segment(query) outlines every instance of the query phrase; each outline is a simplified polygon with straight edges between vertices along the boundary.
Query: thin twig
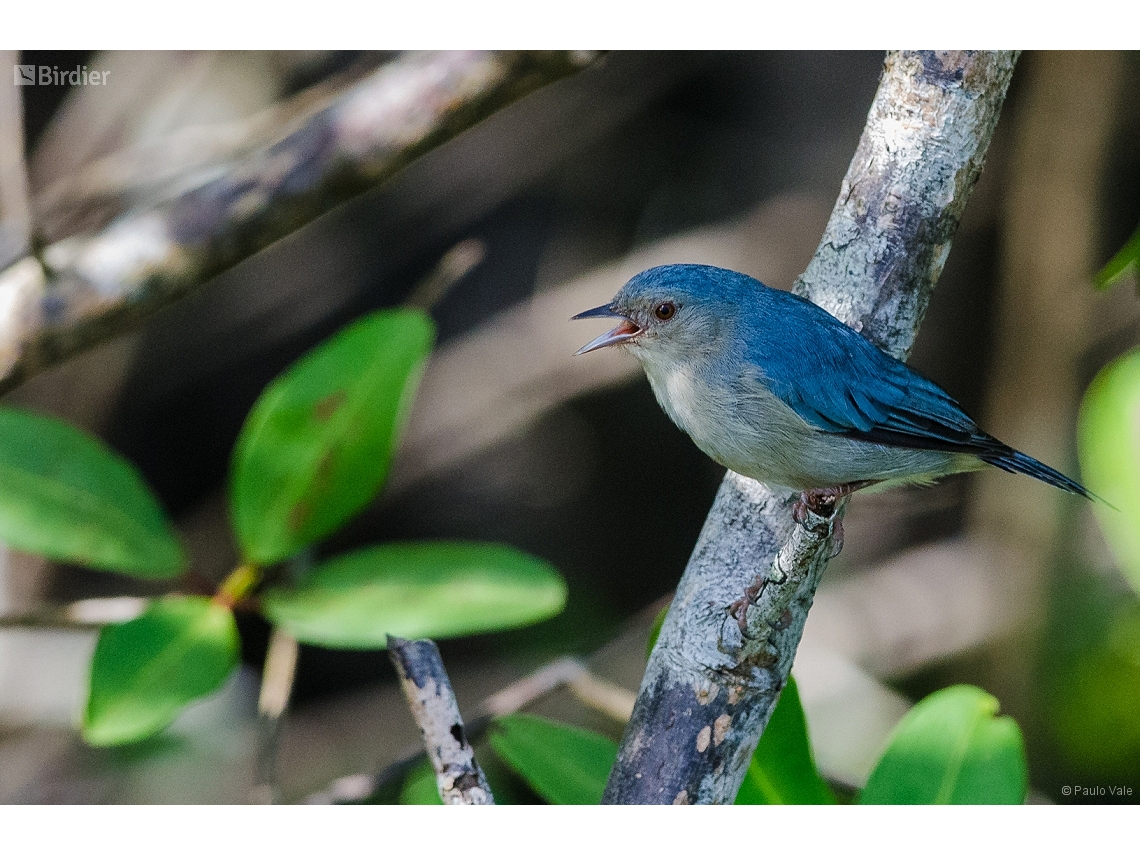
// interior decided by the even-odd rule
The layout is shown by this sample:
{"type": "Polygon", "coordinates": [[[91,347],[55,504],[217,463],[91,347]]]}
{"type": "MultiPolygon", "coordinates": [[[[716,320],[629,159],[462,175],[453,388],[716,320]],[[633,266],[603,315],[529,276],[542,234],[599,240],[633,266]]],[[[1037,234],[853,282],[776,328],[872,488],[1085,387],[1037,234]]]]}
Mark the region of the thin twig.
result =
{"type": "Polygon", "coordinates": [[[495,802],[466,735],[456,700],[436,645],[429,640],[410,641],[388,636],[389,655],[397,671],[410,708],[420,730],[435,773],[440,797],[445,804],[487,805],[495,802]]]}
{"type": "MultiPolygon", "coordinates": [[[[584,665],[578,660],[571,657],[563,657],[554,661],[486,698],[481,705],[479,717],[496,717],[511,714],[582,675],[586,670],[584,665]]],[[[470,727],[474,729],[474,721],[470,727]]]]}
{"type": "Polygon", "coordinates": [[[265,659],[258,705],[258,745],[256,778],[251,801],[257,803],[272,804],[279,800],[280,790],[278,776],[278,750],[283,717],[292,692],[300,646],[295,638],[277,627],[271,632],[265,659]]]}
{"type": "Polygon", "coordinates": [[[458,243],[446,252],[435,266],[415,287],[405,302],[407,306],[418,307],[428,311],[438,304],[456,284],[483,261],[486,255],[486,244],[477,238],[468,238],[458,243]]]}

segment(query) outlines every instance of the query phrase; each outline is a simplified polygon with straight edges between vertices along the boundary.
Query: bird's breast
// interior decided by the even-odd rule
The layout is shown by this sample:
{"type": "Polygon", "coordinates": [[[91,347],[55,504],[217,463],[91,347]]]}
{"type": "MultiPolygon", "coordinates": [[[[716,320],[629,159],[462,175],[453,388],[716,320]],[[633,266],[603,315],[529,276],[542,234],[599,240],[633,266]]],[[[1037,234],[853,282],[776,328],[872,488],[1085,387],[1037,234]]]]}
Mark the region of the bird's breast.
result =
{"type": "Polygon", "coordinates": [[[691,365],[661,365],[645,359],[646,373],[660,405],[673,422],[690,436],[698,447],[717,462],[735,471],[763,480],[786,484],[793,475],[789,470],[798,468],[795,460],[812,430],[799,416],[775,396],[762,389],[743,390],[739,384],[713,370],[703,371],[691,365]]]}

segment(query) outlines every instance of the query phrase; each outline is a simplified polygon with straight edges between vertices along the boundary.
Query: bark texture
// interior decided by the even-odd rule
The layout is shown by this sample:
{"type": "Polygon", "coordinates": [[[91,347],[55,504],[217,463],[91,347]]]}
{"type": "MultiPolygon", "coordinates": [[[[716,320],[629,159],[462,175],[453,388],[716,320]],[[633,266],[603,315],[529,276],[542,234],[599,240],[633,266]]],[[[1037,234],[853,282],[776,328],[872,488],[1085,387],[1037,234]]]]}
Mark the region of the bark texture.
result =
{"type": "MultiPolygon", "coordinates": [[[[810,512],[802,527],[792,522],[790,497],[729,471],[718,492],[647,667],[636,705],[603,799],[607,803],[731,803],[789,673],[818,582],[833,549],[831,537],[843,503],[828,518],[810,512]],[[754,599],[739,622],[731,611],[734,603],[754,599]]],[[[980,173],[1017,56],[1015,52],[891,52],[888,56],[867,123],[817,252],[795,288],[896,357],[907,357],[970,192],[980,173]]]]}
{"type": "Polygon", "coordinates": [[[388,636],[389,655],[398,673],[404,693],[423,737],[428,756],[435,770],[438,790],[444,804],[494,805],[492,794],[483,773],[475,759],[472,747],[467,738],[456,700],[437,648],[431,640],[409,641],[388,636]]]}

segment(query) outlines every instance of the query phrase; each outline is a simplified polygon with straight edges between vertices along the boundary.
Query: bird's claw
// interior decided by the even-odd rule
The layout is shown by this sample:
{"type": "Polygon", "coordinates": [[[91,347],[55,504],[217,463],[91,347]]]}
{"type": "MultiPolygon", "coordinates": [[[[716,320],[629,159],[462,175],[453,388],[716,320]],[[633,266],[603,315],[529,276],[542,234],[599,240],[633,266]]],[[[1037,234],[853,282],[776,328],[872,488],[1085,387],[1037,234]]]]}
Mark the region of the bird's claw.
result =
{"type": "Polygon", "coordinates": [[[838,497],[834,495],[820,495],[828,492],[824,490],[810,490],[803,493],[795,501],[792,506],[792,515],[795,522],[806,529],[821,535],[825,533],[822,529],[834,514],[835,504],[838,497]],[[813,516],[822,519],[822,524],[819,519],[813,520],[813,516]]]}
{"type": "MultiPolygon", "coordinates": [[[[817,489],[804,491],[792,505],[792,515],[795,522],[805,528],[809,528],[809,512],[830,522],[832,549],[829,558],[833,558],[841,552],[843,546],[844,532],[841,518],[835,516],[836,506],[839,499],[855,491],[870,482],[858,482],[837,487],[817,489]]],[[[818,535],[825,533],[813,528],[818,535]]]]}
{"type": "Polygon", "coordinates": [[[752,637],[747,631],[747,615],[749,607],[758,603],[769,581],[766,577],[757,576],[749,586],[745,589],[741,598],[733,602],[728,608],[728,615],[735,620],[742,636],[751,641],[752,637]]]}
{"type": "Polygon", "coordinates": [[[804,494],[795,500],[792,506],[792,514],[794,522],[801,526],[806,527],[808,509],[804,494]]]}
{"type": "Polygon", "coordinates": [[[838,556],[842,550],[844,543],[844,532],[843,523],[841,518],[836,518],[833,523],[831,539],[832,543],[832,547],[829,559],[838,556]]]}
{"type": "MultiPolygon", "coordinates": [[[[872,482],[858,482],[834,487],[804,491],[792,504],[792,515],[795,522],[821,536],[830,535],[832,548],[829,558],[835,557],[842,550],[844,535],[842,519],[834,513],[839,499],[872,482]],[[813,525],[809,513],[822,519],[822,524],[813,525]]],[[[747,631],[748,608],[759,603],[768,582],[782,583],[786,579],[780,571],[774,570],[774,575],[756,577],[744,591],[742,597],[730,604],[726,610],[727,616],[735,621],[743,638],[751,641],[753,637],[747,631]]]]}

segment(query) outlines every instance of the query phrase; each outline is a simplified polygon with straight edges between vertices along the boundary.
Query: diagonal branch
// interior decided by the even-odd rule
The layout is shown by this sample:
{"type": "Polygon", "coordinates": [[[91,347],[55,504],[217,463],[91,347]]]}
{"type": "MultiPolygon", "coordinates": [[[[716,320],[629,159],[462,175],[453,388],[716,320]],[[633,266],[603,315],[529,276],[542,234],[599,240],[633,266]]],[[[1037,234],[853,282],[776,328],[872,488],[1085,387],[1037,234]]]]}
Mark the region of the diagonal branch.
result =
{"type": "MultiPolygon", "coordinates": [[[[843,506],[829,518],[810,514],[803,527],[793,525],[789,497],[729,471],[714,502],[647,667],[635,708],[604,796],[605,803],[731,803],[790,670],[817,584],[831,553],[831,533],[843,506]],[[728,612],[733,603],[753,600],[740,627],[728,612]]],[[[970,192],[980,173],[1016,59],[1015,52],[890,52],[858,147],[818,249],[795,288],[896,356],[907,356],[970,192]]]]}
{"type": "Polygon", "coordinates": [[[45,248],[40,259],[25,258],[0,274],[0,391],[7,391],[31,373],[109,335],[390,176],[415,159],[539,86],[578,70],[585,58],[572,53],[448,51],[408,54],[385,65],[310,114],[274,142],[220,167],[217,175],[169,199],[126,212],[97,234],[63,239],[45,248]]]}

